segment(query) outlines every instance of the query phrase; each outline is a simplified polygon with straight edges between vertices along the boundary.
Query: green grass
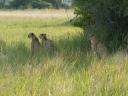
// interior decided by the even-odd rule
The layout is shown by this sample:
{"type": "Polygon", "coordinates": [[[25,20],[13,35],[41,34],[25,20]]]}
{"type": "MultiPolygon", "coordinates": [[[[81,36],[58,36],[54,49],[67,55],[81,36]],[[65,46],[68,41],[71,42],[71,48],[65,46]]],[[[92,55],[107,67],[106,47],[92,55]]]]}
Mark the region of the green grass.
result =
{"type": "Polygon", "coordinates": [[[0,12],[0,96],[127,96],[128,94],[128,55],[122,52],[119,52],[105,59],[100,60],[96,57],[92,56],[88,50],[89,48],[89,44],[86,40],[82,33],[82,29],[78,28],[66,23],[69,19],[69,17],[72,17],[71,13],[64,13],[63,14],[64,10],[58,10],[60,11],[52,10],[45,10],[40,10],[35,11],[21,11],[3,12],[5,13],[0,12]],[[30,41],[27,37],[29,32],[35,32],[37,36],[43,32],[48,34],[48,37],[54,41],[57,50],[53,51],[43,50],[39,53],[34,56],[36,57],[31,57],[30,45],[30,41]],[[61,15],[65,14],[65,16],[55,16],[54,11],[61,15]],[[42,17],[44,13],[51,14],[47,17],[42,17]],[[30,14],[34,14],[34,16],[27,16],[30,14]],[[24,16],[24,14],[25,13],[28,15],[24,16]],[[19,14],[21,15],[14,15],[19,14]]]}

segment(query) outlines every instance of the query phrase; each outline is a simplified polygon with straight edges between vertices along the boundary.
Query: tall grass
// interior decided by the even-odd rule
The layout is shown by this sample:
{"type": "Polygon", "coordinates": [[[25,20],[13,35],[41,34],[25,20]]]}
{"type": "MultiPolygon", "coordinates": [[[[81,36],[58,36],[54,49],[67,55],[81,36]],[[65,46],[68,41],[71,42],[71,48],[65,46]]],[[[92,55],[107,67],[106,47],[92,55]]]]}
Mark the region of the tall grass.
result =
{"type": "Polygon", "coordinates": [[[66,23],[69,19],[68,17],[72,17],[71,13],[67,16],[67,12],[63,18],[60,14],[63,15],[61,11],[50,11],[46,10],[45,11],[41,10],[42,11],[27,11],[21,12],[21,15],[14,15],[16,14],[20,14],[19,10],[11,13],[12,12],[7,12],[7,14],[14,14],[12,15],[7,15],[4,13],[0,12],[2,15],[0,19],[0,78],[0,96],[127,96],[128,94],[128,75],[127,77],[128,71],[128,55],[122,52],[117,53],[105,59],[99,59],[91,55],[89,51],[88,52],[89,46],[89,42],[87,41],[82,33],[82,29],[78,28],[66,23]],[[48,50],[43,50],[39,53],[32,57],[31,56],[30,45],[30,41],[27,37],[28,32],[35,32],[37,36],[43,32],[48,34],[48,37],[54,41],[57,50],[52,51],[48,50]],[[41,17],[45,12],[49,13],[49,17],[41,17]],[[59,16],[54,17],[54,12],[58,12],[59,16]],[[25,17],[22,13],[27,14],[25,17]],[[41,15],[40,18],[37,16],[35,15],[41,15]],[[32,16],[28,14],[32,14],[32,16]]]}

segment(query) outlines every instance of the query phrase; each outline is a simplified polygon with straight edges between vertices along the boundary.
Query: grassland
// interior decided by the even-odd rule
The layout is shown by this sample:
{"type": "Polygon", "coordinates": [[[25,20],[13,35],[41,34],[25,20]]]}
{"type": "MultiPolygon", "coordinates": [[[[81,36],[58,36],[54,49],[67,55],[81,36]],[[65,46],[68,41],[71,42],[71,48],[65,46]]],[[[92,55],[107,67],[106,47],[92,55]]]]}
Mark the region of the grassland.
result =
{"type": "Polygon", "coordinates": [[[82,29],[73,26],[66,22],[73,17],[72,11],[58,10],[32,10],[30,11],[0,11],[0,96],[128,96],[128,55],[122,52],[119,52],[105,59],[99,60],[98,58],[91,56],[90,52],[88,51],[89,47],[89,43],[88,42],[82,33],[82,29]],[[42,49],[42,52],[35,55],[35,57],[31,57],[30,46],[30,41],[27,37],[29,32],[35,32],[37,36],[42,32],[48,34],[48,37],[54,41],[56,48],[55,52],[42,49]]]}

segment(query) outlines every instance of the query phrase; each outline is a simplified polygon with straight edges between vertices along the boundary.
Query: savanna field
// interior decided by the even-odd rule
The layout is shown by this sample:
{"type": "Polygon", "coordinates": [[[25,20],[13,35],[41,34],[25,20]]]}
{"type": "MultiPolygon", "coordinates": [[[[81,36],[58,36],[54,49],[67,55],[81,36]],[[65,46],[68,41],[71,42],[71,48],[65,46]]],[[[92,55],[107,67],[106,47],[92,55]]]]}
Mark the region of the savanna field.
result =
{"type": "Polygon", "coordinates": [[[89,42],[83,34],[83,30],[81,28],[75,27],[68,22],[72,18],[74,17],[72,10],[27,10],[25,11],[0,11],[0,96],[128,96],[128,55],[123,52],[118,52],[109,56],[109,57],[103,59],[99,59],[96,57],[91,55],[91,53],[89,50],[90,46],[89,42]],[[38,37],[40,33],[46,33],[50,39],[54,41],[55,46],[55,50],[47,50],[43,49],[33,57],[31,55],[31,47],[30,45],[31,41],[28,37],[29,32],[34,32],[38,37]]]}

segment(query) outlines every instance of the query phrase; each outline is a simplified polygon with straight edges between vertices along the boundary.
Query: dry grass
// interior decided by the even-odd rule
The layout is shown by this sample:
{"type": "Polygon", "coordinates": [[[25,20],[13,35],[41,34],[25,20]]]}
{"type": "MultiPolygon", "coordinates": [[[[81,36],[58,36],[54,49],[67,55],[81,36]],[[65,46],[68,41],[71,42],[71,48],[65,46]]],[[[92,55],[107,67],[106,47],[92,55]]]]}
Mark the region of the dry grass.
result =
{"type": "Polygon", "coordinates": [[[89,45],[85,38],[82,34],[81,28],[75,27],[66,22],[70,19],[66,17],[72,18],[73,14],[71,10],[67,11],[69,16],[64,10],[27,10],[25,11],[0,11],[0,96],[127,96],[128,94],[128,55],[124,53],[120,52],[109,57],[104,59],[99,60],[98,58],[91,56],[90,52],[86,51],[88,50],[89,45]],[[49,39],[53,39],[57,49],[53,53],[53,51],[44,50],[33,57],[30,56],[31,52],[30,51],[30,42],[27,36],[29,32],[34,32],[38,35],[43,32],[48,34],[49,39]]]}
{"type": "Polygon", "coordinates": [[[23,10],[25,11],[20,10],[16,11],[18,10],[13,11],[15,10],[11,11],[12,10],[8,11],[0,11],[0,16],[3,17],[23,17],[28,18],[26,17],[33,18],[70,18],[74,17],[73,10],[66,10],[62,9],[58,10],[52,9],[47,9],[45,10],[23,10]]]}

